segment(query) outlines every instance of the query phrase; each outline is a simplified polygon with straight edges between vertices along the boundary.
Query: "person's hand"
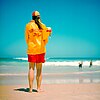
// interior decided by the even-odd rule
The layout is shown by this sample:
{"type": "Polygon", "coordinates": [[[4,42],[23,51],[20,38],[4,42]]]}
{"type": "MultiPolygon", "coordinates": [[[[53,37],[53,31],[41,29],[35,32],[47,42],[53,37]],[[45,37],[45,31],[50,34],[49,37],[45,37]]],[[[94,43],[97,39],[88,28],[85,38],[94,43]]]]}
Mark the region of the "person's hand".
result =
{"type": "Polygon", "coordinates": [[[51,27],[47,27],[47,32],[52,32],[51,27]]]}
{"type": "Polygon", "coordinates": [[[49,32],[49,36],[51,36],[52,29],[50,28],[52,27],[47,27],[47,32],[49,32]]]}

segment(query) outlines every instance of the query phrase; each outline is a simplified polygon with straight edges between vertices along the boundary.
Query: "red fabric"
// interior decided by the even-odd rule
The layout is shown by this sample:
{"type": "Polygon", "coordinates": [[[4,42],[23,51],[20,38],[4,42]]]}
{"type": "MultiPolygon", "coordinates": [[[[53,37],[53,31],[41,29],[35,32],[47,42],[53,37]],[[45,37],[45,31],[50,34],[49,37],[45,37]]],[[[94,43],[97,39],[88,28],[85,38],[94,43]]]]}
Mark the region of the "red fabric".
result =
{"type": "Polygon", "coordinates": [[[45,32],[52,32],[52,30],[48,30],[45,32]]]}
{"type": "Polygon", "coordinates": [[[45,61],[45,53],[41,54],[33,55],[28,54],[28,62],[40,63],[44,63],[45,61]]]}

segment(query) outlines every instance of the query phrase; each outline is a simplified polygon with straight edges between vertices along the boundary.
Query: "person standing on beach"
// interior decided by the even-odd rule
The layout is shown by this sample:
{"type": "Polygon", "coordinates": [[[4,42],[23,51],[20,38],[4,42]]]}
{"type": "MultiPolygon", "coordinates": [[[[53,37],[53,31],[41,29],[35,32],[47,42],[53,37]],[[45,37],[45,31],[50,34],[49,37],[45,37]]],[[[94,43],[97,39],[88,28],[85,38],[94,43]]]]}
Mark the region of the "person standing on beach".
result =
{"type": "Polygon", "coordinates": [[[37,92],[41,91],[41,87],[42,75],[42,63],[46,62],[45,61],[45,57],[46,49],[45,47],[48,41],[48,38],[51,34],[51,28],[49,27],[47,27],[41,22],[40,17],[40,13],[38,11],[34,11],[32,14],[32,20],[26,25],[25,36],[26,41],[27,45],[27,51],[29,66],[28,78],[29,82],[29,92],[32,92],[33,87],[34,73],[35,65],[36,67],[36,74],[37,88],[37,92]]]}

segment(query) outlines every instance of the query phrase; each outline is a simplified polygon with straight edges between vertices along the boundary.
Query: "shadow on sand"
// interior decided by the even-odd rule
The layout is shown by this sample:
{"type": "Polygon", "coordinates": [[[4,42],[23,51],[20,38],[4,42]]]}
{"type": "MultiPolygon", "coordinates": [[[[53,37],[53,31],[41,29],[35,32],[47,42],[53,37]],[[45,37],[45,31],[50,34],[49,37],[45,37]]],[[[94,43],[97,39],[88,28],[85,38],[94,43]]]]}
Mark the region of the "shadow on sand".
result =
{"type": "MultiPolygon", "coordinates": [[[[29,92],[29,88],[17,88],[19,89],[14,89],[14,91],[20,91],[25,92],[29,92]]],[[[32,92],[37,92],[37,90],[35,89],[33,89],[32,92]]]]}

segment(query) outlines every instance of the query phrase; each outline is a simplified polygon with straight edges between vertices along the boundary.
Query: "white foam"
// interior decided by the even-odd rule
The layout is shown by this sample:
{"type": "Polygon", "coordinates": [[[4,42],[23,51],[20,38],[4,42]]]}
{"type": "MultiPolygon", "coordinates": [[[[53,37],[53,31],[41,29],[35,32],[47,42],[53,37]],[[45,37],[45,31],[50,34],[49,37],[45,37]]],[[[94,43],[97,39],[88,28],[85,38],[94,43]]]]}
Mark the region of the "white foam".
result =
{"type": "Polygon", "coordinates": [[[24,60],[28,60],[28,58],[22,57],[20,58],[15,58],[13,59],[24,60]]]}
{"type": "MultiPolygon", "coordinates": [[[[80,62],[81,61],[70,61],[68,62],[46,62],[45,61],[44,66],[78,66],[80,62]]],[[[90,64],[90,62],[88,61],[83,61],[83,66],[89,66],[90,64]]],[[[94,60],[93,65],[98,66],[100,66],[100,61],[95,61],[94,60]]]]}
{"type": "MultiPolygon", "coordinates": [[[[46,65],[51,66],[78,66],[81,61],[77,61],[73,60],[74,61],[65,61],[51,62],[46,62],[45,61],[44,66],[48,66],[46,65]]],[[[94,66],[100,66],[100,60],[97,60],[92,62],[94,66]]],[[[83,66],[89,66],[90,65],[90,61],[83,61],[83,66]]],[[[24,60],[28,60],[28,58],[24,57],[20,57],[22,58],[15,58],[13,59],[24,60]]],[[[47,59],[48,59],[48,58],[47,57],[47,59]]]]}

